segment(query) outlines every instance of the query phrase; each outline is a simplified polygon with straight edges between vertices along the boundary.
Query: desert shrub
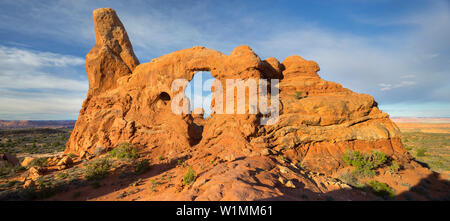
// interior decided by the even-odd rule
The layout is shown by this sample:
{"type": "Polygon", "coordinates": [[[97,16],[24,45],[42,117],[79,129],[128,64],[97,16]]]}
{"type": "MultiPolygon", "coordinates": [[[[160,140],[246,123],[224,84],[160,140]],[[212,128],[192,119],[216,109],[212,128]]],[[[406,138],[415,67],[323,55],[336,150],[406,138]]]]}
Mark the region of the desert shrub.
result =
{"type": "Polygon", "coordinates": [[[304,97],[304,93],[300,91],[297,91],[294,96],[296,99],[300,99],[304,97]]]}
{"type": "Polygon", "coordinates": [[[373,180],[368,183],[368,187],[370,187],[370,188],[375,195],[383,197],[389,197],[391,198],[395,196],[395,191],[390,186],[385,183],[380,182],[373,180]]]}
{"type": "Polygon", "coordinates": [[[68,173],[62,172],[61,172],[57,174],[57,177],[60,179],[64,179],[68,177],[68,173]]]}
{"type": "Polygon", "coordinates": [[[142,180],[140,177],[139,179],[135,181],[128,185],[131,187],[133,187],[141,185],[142,181],[142,180]]]}
{"type": "Polygon", "coordinates": [[[354,187],[359,188],[363,188],[364,186],[364,184],[360,183],[357,177],[352,173],[344,173],[340,175],[339,178],[341,180],[347,184],[354,187]]]}
{"type": "Polygon", "coordinates": [[[195,182],[196,176],[195,172],[192,168],[192,167],[191,165],[188,169],[187,173],[184,176],[184,180],[183,178],[184,184],[185,185],[189,185],[195,182]]]}
{"type": "Polygon", "coordinates": [[[15,186],[17,187],[21,185],[22,184],[21,182],[16,180],[11,180],[13,181],[8,181],[6,184],[0,185],[0,187],[5,187],[9,188],[15,186]]]}
{"type": "Polygon", "coordinates": [[[398,172],[400,168],[399,164],[395,161],[392,161],[390,166],[389,167],[390,171],[393,173],[398,172]]]}
{"type": "Polygon", "coordinates": [[[371,177],[375,175],[376,175],[376,173],[375,169],[376,169],[380,166],[385,163],[387,159],[386,155],[382,152],[371,151],[371,153],[369,154],[360,153],[359,151],[347,151],[344,155],[342,159],[347,164],[355,167],[354,174],[363,177],[371,177]]]}
{"type": "Polygon", "coordinates": [[[95,189],[97,189],[101,187],[101,185],[99,181],[97,180],[93,180],[93,183],[92,181],[91,186],[95,189]]]}
{"type": "Polygon", "coordinates": [[[385,153],[377,151],[371,151],[371,153],[370,158],[373,163],[374,168],[376,168],[382,165],[387,161],[387,157],[386,157],[385,153]]]}
{"type": "Polygon", "coordinates": [[[416,154],[418,157],[422,157],[425,156],[426,150],[425,148],[419,148],[418,150],[417,148],[416,154]]]}
{"type": "Polygon", "coordinates": [[[160,186],[160,182],[155,180],[156,179],[151,179],[150,182],[151,182],[151,186],[149,187],[151,192],[156,192],[156,189],[155,189],[159,184],[160,186]]]}
{"type": "Polygon", "coordinates": [[[94,153],[95,156],[99,156],[105,153],[106,151],[107,150],[103,147],[101,146],[97,146],[94,152],[94,153]]]}
{"type": "Polygon", "coordinates": [[[287,162],[287,160],[283,155],[279,155],[279,159],[284,162],[287,162]]]}
{"type": "Polygon", "coordinates": [[[123,143],[118,147],[114,149],[109,152],[110,156],[114,157],[118,159],[125,160],[134,160],[138,158],[139,158],[139,154],[137,148],[136,148],[131,144],[127,143],[123,143]]]}
{"type": "Polygon", "coordinates": [[[110,159],[106,158],[102,158],[94,160],[87,162],[86,167],[84,171],[85,178],[88,180],[97,180],[102,178],[108,175],[109,171],[111,168],[111,163],[110,159]]]}
{"type": "Polygon", "coordinates": [[[12,166],[8,165],[4,164],[6,165],[0,165],[0,177],[6,176],[14,173],[14,170],[12,166]]]}
{"type": "Polygon", "coordinates": [[[28,167],[39,166],[37,167],[42,167],[46,166],[48,161],[48,157],[43,157],[41,158],[37,158],[33,159],[33,160],[28,167]]]}
{"type": "Polygon", "coordinates": [[[26,171],[26,167],[24,167],[20,165],[19,165],[15,167],[15,172],[21,172],[26,171]]]}
{"type": "Polygon", "coordinates": [[[141,174],[148,170],[150,166],[148,160],[141,160],[137,162],[136,162],[134,166],[134,172],[137,174],[141,174]]]}

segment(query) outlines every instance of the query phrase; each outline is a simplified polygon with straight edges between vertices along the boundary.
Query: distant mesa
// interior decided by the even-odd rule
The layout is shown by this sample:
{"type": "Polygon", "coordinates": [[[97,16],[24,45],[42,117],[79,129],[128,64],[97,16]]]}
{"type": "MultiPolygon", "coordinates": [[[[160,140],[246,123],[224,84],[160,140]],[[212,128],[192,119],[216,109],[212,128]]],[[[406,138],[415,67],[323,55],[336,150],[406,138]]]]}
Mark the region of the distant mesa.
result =
{"type": "Polygon", "coordinates": [[[400,123],[450,123],[450,117],[438,117],[440,118],[432,117],[391,117],[391,120],[397,123],[397,122],[400,123]]]}

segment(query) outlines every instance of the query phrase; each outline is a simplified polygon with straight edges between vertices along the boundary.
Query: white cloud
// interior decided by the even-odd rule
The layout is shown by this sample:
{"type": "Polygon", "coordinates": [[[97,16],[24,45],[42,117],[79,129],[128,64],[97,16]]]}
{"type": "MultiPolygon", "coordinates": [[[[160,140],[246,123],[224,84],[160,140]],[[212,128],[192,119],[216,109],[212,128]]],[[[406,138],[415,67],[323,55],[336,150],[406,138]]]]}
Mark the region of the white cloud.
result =
{"type": "Polygon", "coordinates": [[[83,68],[84,60],[78,57],[71,56],[47,52],[36,51],[0,46],[0,104],[0,118],[9,119],[13,119],[19,116],[29,119],[38,119],[50,117],[46,119],[64,118],[63,116],[74,118],[74,114],[81,108],[81,104],[88,89],[88,81],[78,78],[80,69],[83,68]],[[72,77],[71,73],[78,73],[72,77]]]}
{"type": "Polygon", "coordinates": [[[383,111],[387,112],[391,117],[449,117],[448,112],[450,108],[450,104],[448,103],[425,102],[418,104],[419,103],[401,102],[390,104],[380,104],[379,108],[383,111]]]}
{"type": "Polygon", "coordinates": [[[19,89],[56,89],[78,91],[87,91],[87,82],[85,81],[75,79],[71,79],[63,73],[57,73],[61,71],[71,72],[75,67],[84,65],[84,59],[77,57],[46,52],[33,51],[22,49],[0,46],[0,67],[3,67],[0,71],[0,88],[19,89]]]}
{"type": "Polygon", "coordinates": [[[374,35],[363,35],[324,27],[308,25],[301,27],[287,24],[278,27],[278,31],[273,34],[268,34],[266,38],[256,42],[254,49],[261,55],[273,56],[281,60],[293,54],[298,54],[306,59],[317,61],[321,69],[319,75],[326,80],[334,81],[340,83],[344,86],[357,92],[371,94],[381,104],[387,104],[399,102],[439,102],[448,103],[448,97],[441,96],[443,91],[450,95],[450,90],[448,86],[448,78],[450,67],[448,60],[450,45],[448,39],[450,39],[450,6],[446,3],[444,7],[430,6],[431,9],[426,9],[411,15],[400,15],[396,18],[386,18],[386,21],[394,22],[397,18],[398,25],[410,20],[414,21],[414,25],[407,28],[403,27],[402,31],[389,31],[374,35]]]}
{"type": "Polygon", "coordinates": [[[62,120],[67,119],[76,119],[79,110],[84,99],[78,94],[58,94],[48,93],[30,94],[16,93],[9,96],[1,96],[0,99],[0,119],[17,120],[21,120],[25,119],[32,120],[39,120],[58,119],[62,120]]]}
{"type": "MultiPolygon", "coordinates": [[[[386,16],[374,18],[363,16],[354,16],[355,21],[367,25],[367,30],[386,28],[386,32],[381,31],[374,34],[364,34],[365,28],[358,29],[359,33],[320,24],[313,20],[301,21],[302,16],[297,16],[292,20],[284,20],[269,16],[265,12],[257,13],[239,4],[233,4],[231,8],[221,3],[212,3],[216,7],[222,7],[228,17],[220,17],[209,10],[208,3],[202,2],[175,4],[151,1],[144,4],[137,2],[131,4],[120,2],[84,1],[85,2],[59,1],[53,4],[10,1],[1,4],[6,5],[15,5],[20,11],[0,14],[0,27],[5,30],[52,38],[67,44],[74,42],[89,49],[94,43],[94,37],[92,19],[92,10],[101,7],[111,7],[117,11],[128,32],[136,53],[142,62],[175,50],[201,45],[227,53],[240,44],[248,44],[263,58],[270,56],[281,60],[293,54],[318,62],[321,68],[319,75],[326,80],[335,81],[352,90],[373,95],[380,105],[402,102],[447,102],[450,90],[448,86],[450,46],[450,8],[447,1],[435,1],[427,7],[416,10],[408,14],[397,13],[394,17],[386,16]]],[[[69,76],[64,72],[74,72],[74,65],[79,65],[84,59],[55,54],[10,49],[16,57],[0,51],[0,68],[0,88],[15,88],[68,90],[80,93],[80,98],[84,98],[88,83],[86,79],[69,76]]]]}

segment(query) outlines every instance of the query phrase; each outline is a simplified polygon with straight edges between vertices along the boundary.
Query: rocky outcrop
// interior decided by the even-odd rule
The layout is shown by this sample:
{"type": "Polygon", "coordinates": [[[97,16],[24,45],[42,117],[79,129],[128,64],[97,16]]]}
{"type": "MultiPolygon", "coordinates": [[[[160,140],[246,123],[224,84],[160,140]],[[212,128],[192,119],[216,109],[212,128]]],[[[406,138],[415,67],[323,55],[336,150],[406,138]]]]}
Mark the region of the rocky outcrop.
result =
{"type": "Polygon", "coordinates": [[[281,63],[273,57],[263,60],[248,46],[238,46],[229,55],[202,47],[195,47],[178,51],[156,58],[149,62],[140,64],[135,55],[124,27],[112,9],[99,9],[94,11],[94,17],[96,44],[86,57],[86,70],[89,80],[89,91],[72,134],[64,153],[91,154],[98,148],[112,149],[124,142],[132,143],[144,149],[158,148],[165,157],[172,158],[194,154],[204,151],[224,161],[275,154],[287,156],[293,163],[300,162],[312,170],[331,174],[343,166],[341,158],[346,149],[365,151],[376,150],[382,151],[400,162],[407,162],[409,157],[399,138],[399,130],[386,113],[379,110],[375,101],[370,95],[355,93],[339,84],[323,80],[317,73],[320,69],[316,62],[308,61],[297,55],[288,57],[281,63]],[[191,81],[196,71],[210,71],[212,76],[225,84],[225,79],[280,79],[280,114],[278,122],[273,125],[259,125],[261,114],[213,114],[205,120],[196,115],[176,115],[171,110],[171,102],[178,91],[171,91],[171,84],[176,79],[183,78],[191,81]]]}

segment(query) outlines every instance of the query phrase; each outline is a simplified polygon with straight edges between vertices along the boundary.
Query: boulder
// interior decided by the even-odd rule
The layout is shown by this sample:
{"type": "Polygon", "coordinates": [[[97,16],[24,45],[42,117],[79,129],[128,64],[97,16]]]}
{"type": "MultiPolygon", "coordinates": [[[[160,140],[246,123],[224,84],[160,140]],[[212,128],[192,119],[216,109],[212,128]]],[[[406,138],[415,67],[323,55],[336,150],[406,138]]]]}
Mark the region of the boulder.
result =
{"type": "Polygon", "coordinates": [[[86,152],[88,151],[81,151],[80,155],[79,156],[80,159],[82,159],[86,157],[88,153],[86,152]]]}
{"type": "MultiPolygon", "coordinates": [[[[279,196],[272,190],[278,181],[290,188],[295,188],[293,180],[297,180],[317,192],[324,191],[319,185],[303,177],[295,165],[287,166],[291,162],[313,171],[332,177],[345,167],[342,157],[346,150],[358,150],[362,152],[381,151],[401,164],[408,164],[412,159],[402,144],[398,127],[389,119],[389,115],[381,111],[372,96],[351,91],[340,84],[324,80],[319,75],[320,67],[317,63],[297,55],[289,56],[281,62],[274,58],[261,59],[248,45],[238,46],[229,54],[199,46],[173,52],[140,64],[135,56],[127,32],[113,9],[96,9],[94,13],[94,27],[96,44],[86,56],[86,71],[89,82],[89,90],[80,110],[77,122],[66,145],[65,154],[78,153],[81,159],[89,159],[96,154],[96,146],[110,150],[128,142],[140,148],[143,152],[150,153],[156,149],[168,159],[176,159],[190,155],[191,165],[205,165],[202,159],[214,156],[207,160],[216,173],[208,182],[199,187],[203,191],[198,199],[221,200],[241,200],[264,199],[279,196]],[[185,99],[182,93],[185,86],[172,89],[172,83],[177,79],[192,80],[197,71],[210,71],[212,76],[223,84],[222,91],[226,90],[226,80],[242,80],[279,79],[279,114],[276,124],[264,125],[260,122],[266,115],[249,113],[250,104],[236,103],[234,110],[243,107],[245,114],[230,113],[222,114],[218,107],[219,97],[213,97],[211,104],[213,110],[209,118],[203,119],[202,109],[195,113],[173,113],[172,101],[179,98],[185,99]],[[247,186],[259,182],[255,180],[240,181],[254,177],[256,170],[264,183],[263,191],[247,186]],[[280,173],[287,179],[277,180],[280,173]],[[287,160],[280,160],[277,154],[287,160]]],[[[257,94],[249,90],[245,95],[245,101],[257,94]]],[[[63,169],[71,164],[66,162],[59,165],[63,169]]],[[[213,87],[213,92],[221,89],[213,87]]],[[[269,90],[269,98],[274,93],[269,90]]]]}
{"type": "Polygon", "coordinates": [[[32,162],[36,159],[32,157],[25,157],[21,164],[21,166],[26,167],[27,167],[32,164],[32,162]]]}
{"type": "Polygon", "coordinates": [[[23,188],[29,188],[33,186],[34,186],[34,181],[32,180],[26,180],[24,183],[23,188]]]}
{"type": "Polygon", "coordinates": [[[59,170],[65,169],[69,167],[73,164],[73,162],[72,158],[68,156],[64,156],[56,165],[57,166],[59,170]]]}

